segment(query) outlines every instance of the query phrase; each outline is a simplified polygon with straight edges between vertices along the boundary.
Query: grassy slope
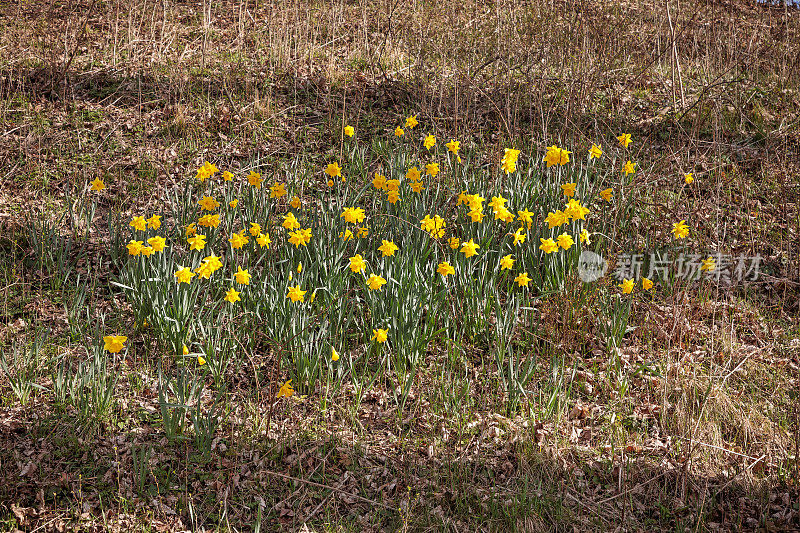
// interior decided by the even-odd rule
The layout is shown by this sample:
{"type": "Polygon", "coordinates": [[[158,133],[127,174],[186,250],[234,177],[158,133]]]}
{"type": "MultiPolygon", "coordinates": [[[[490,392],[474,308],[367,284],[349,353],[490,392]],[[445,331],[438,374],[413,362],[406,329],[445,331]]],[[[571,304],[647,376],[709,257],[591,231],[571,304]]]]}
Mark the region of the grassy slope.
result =
{"type": "MultiPolygon", "coordinates": [[[[3,381],[0,458],[0,512],[9,527],[68,524],[179,529],[180,524],[245,529],[256,522],[261,503],[264,528],[296,529],[306,521],[312,530],[434,527],[537,530],[574,523],[580,528],[707,528],[753,528],[758,522],[784,528],[788,508],[797,521],[796,403],[789,394],[798,387],[798,147],[800,56],[798,14],[737,3],[663,4],[535,4],[469,2],[433,7],[431,3],[251,3],[214,5],[209,18],[200,5],[147,3],[31,3],[3,6],[0,27],[0,210],[3,296],[0,335],[6,346],[31,331],[38,318],[59,322],[72,295],[22,263],[29,247],[21,232],[21,213],[61,214],[65,191],[103,175],[115,190],[102,207],[104,213],[158,201],[159,193],[211,156],[230,168],[273,163],[302,154],[313,162],[339,150],[337,132],[345,115],[363,137],[393,129],[400,114],[416,110],[440,135],[478,143],[488,161],[510,143],[531,150],[555,142],[578,150],[625,129],[634,135],[641,167],[630,193],[680,219],[690,212],[700,221],[700,244],[765,257],[765,280],[744,290],[665,294],[633,311],[638,330],[622,350],[630,365],[656,360],[665,376],[638,375],[623,398],[602,360],[576,360],[577,326],[562,317],[570,302],[549,301],[547,338],[564,339],[555,371],[541,369],[541,400],[510,420],[499,413],[488,381],[466,398],[429,380],[421,384],[411,419],[401,425],[383,389],[358,409],[350,407],[353,391],[340,390],[324,410],[313,396],[279,413],[280,424],[266,433],[263,396],[242,370],[231,403],[234,413],[217,456],[207,465],[188,447],[169,447],[159,432],[153,368],[141,363],[159,354],[145,353],[123,372],[118,391],[121,407],[111,423],[85,428],[72,414],[55,410],[44,395],[21,408],[3,381]],[[692,169],[698,177],[696,188],[683,189],[679,175],[692,169]]],[[[664,232],[663,221],[644,211],[632,223],[636,236],[664,232]]],[[[46,351],[70,351],[69,334],[58,327],[46,351]]]]}

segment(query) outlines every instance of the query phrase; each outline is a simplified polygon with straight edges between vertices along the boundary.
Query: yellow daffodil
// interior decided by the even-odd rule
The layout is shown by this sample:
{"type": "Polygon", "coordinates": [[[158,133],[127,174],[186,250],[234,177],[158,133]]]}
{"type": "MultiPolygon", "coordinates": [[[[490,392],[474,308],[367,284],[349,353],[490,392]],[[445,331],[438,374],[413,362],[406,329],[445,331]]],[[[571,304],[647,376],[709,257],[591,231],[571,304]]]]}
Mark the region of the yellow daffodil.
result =
{"type": "Polygon", "coordinates": [[[308,292],[301,289],[299,284],[296,286],[288,286],[287,298],[291,299],[294,302],[304,302],[304,295],[308,292]]]}
{"type": "Polygon", "coordinates": [[[430,164],[426,164],[426,173],[432,177],[435,177],[439,172],[440,171],[438,163],[428,163],[430,164]]]}
{"type": "Polygon", "coordinates": [[[572,237],[566,233],[562,233],[557,237],[556,241],[558,245],[562,248],[566,250],[574,245],[574,241],[572,237]]]}
{"type": "Polygon", "coordinates": [[[388,339],[388,330],[384,329],[372,329],[373,335],[370,340],[375,340],[379,343],[385,343],[388,339]]]}
{"type": "Polygon", "coordinates": [[[417,115],[412,115],[408,117],[407,117],[405,121],[405,127],[411,130],[412,129],[418,125],[418,122],[416,118],[417,115]]]}
{"type": "Polygon", "coordinates": [[[289,212],[284,216],[284,220],[282,224],[284,228],[291,231],[300,228],[300,224],[293,213],[289,212]]]}
{"type": "Polygon", "coordinates": [[[421,178],[421,173],[419,169],[415,166],[409,169],[406,174],[406,179],[412,181],[419,181],[421,178]]]}
{"type": "Polygon", "coordinates": [[[331,359],[333,362],[338,361],[340,357],[335,348],[332,347],[331,350],[331,359]]]}
{"type": "Polygon", "coordinates": [[[545,239],[546,238],[540,238],[540,244],[539,249],[543,251],[548,254],[552,253],[558,250],[558,245],[553,239],[549,238],[545,239]]]}
{"type": "Polygon", "coordinates": [[[561,185],[562,190],[564,195],[568,197],[574,197],[577,184],[578,183],[567,183],[561,185]]]}
{"type": "Polygon", "coordinates": [[[243,285],[249,285],[251,277],[247,269],[243,270],[238,265],[237,271],[234,276],[236,283],[243,285]]]}
{"type": "Polygon", "coordinates": [[[147,223],[144,216],[135,216],[128,225],[138,231],[145,231],[146,229],[147,223]]]}
{"type": "Polygon", "coordinates": [[[340,216],[340,218],[344,218],[347,223],[359,224],[363,222],[365,218],[365,213],[364,209],[360,208],[350,207],[346,207],[340,216]]]}
{"type": "Polygon", "coordinates": [[[247,178],[249,184],[256,188],[261,188],[263,181],[261,174],[254,171],[251,171],[247,178]]]}
{"type": "Polygon", "coordinates": [[[380,247],[377,249],[382,252],[382,256],[385,257],[389,256],[393,256],[399,248],[391,241],[383,239],[380,247]]]}
{"type": "Polygon", "coordinates": [[[544,221],[548,224],[548,228],[551,229],[555,227],[559,227],[564,224],[568,222],[568,218],[562,210],[558,210],[554,213],[550,211],[544,221]]]}
{"type": "Polygon", "coordinates": [[[299,209],[301,206],[301,201],[299,197],[295,195],[291,200],[290,203],[291,207],[295,209],[299,209]]]}
{"type": "Polygon", "coordinates": [[[403,136],[405,132],[404,131],[399,125],[394,131],[394,135],[397,137],[399,137],[403,136]]]}
{"type": "Polygon", "coordinates": [[[459,238],[457,237],[451,237],[448,239],[448,243],[450,248],[455,250],[455,249],[459,248],[461,243],[459,238]]]}
{"type": "Polygon", "coordinates": [[[591,159],[599,159],[602,155],[603,151],[602,150],[601,145],[593,144],[589,151],[590,160],[591,159]]]}
{"type": "Polygon", "coordinates": [[[523,243],[524,243],[525,240],[527,236],[526,234],[522,233],[522,227],[520,227],[513,235],[513,240],[514,238],[513,245],[516,246],[523,243]]]}
{"type": "Polygon", "coordinates": [[[599,194],[599,196],[603,199],[608,202],[610,202],[613,194],[613,190],[610,188],[609,188],[602,190],[599,194]]]}
{"type": "Polygon", "coordinates": [[[93,191],[100,191],[105,189],[106,185],[104,184],[103,180],[98,177],[96,177],[90,184],[90,190],[93,191]]]}
{"type": "Polygon", "coordinates": [[[628,160],[623,167],[622,171],[626,174],[626,176],[630,174],[635,173],[635,164],[628,160]]]}
{"type": "Polygon", "coordinates": [[[460,142],[455,140],[450,139],[452,140],[444,145],[447,147],[448,151],[456,155],[458,155],[458,153],[460,149],[460,142]]]}
{"type": "Polygon", "coordinates": [[[533,280],[528,276],[527,272],[524,272],[520,274],[513,280],[518,284],[519,287],[528,287],[529,283],[533,280]]]}
{"type": "Polygon", "coordinates": [[[143,245],[143,241],[130,240],[126,247],[130,256],[137,256],[141,254],[141,252],[143,245]]]}
{"type": "Polygon", "coordinates": [[[221,221],[220,214],[208,214],[201,217],[198,221],[198,225],[205,227],[211,227],[215,228],[219,226],[221,221]]]}
{"type": "Polygon", "coordinates": [[[533,222],[532,217],[534,213],[525,209],[517,211],[517,215],[520,222],[527,224],[529,230],[533,222]]]}
{"type": "Polygon", "coordinates": [[[256,237],[256,241],[258,245],[262,248],[266,247],[268,250],[270,242],[271,244],[271,240],[268,232],[264,234],[260,234],[256,237]]]}
{"type": "Polygon", "coordinates": [[[624,133],[623,134],[617,137],[616,137],[619,142],[620,146],[627,148],[630,143],[632,142],[631,138],[631,134],[624,133]]]}
{"type": "Polygon", "coordinates": [[[142,246],[140,251],[141,255],[148,257],[152,255],[154,251],[153,247],[149,246],[142,246]]]}
{"type": "Polygon", "coordinates": [[[198,205],[204,210],[209,211],[213,211],[217,209],[221,204],[213,197],[209,196],[204,196],[199,202],[198,200],[198,205]]]}
{"type": "Polygon", "coordinates": [[[285,189],[285,184],[281,183],[274,183],[270,188],[270,198],[280,198],[286,195],[287,193],[285,189]]]}
{"type": "Polygon", "coordinates": [[[430,134],[428,134],[425,139],[423,145],[426,149],[430,150],[436,143],[436,139],[434,135],[430,134]]]}
{"type": "Polygon", "coordinates": [[[228,239],[233,249],[240,249],[249,242],[249,239],[241,233],[235,233],[228,239]]]}
{"type": "Polygon", "coordinates": [[[437,269],[437,273],[441,274],[442,276],[446,276],[455,274],[455,270],[453,266],[452,266],[447,262],[443,262],[438,265],[437,269]]]}
{"type": "Polygon", "coordinates": [[[307,246],[311,239],[312,235],[312,228],[307,228],[305,229],[301,229],[294,232],[290,232],[290,236],[288,240],[289,243],[294,245],[299,248],[301,246],[307,246]]]}
{"type": "Polygon", "coordinates": [[[240,292],[236,291],[235,288],[230,288],[227,292],[225,297],[224,299],[230,303],[234,303],[241,300],[239,294],[240,296],[240,292]]]}
{"type": "Polygon", "coordinates": [[[224,171],[222,174],[223,180],[227,182],[228,182],[232,181],[234,176],[231,172],[227,171],[224,171]]]}
{"type": "Polygon", "coordinates": [[[632,279],[624,279],[622,283],[618,286],[622,289],[623,294],[629,294],[633,292],[634,286],[634,280],[632,279]]]}
{"type": "Polygon", "coordinates": [[[399,201],[400,197],[399,196],[399,192],[395,190],[389,190],[387,193],[387,201],[392,204],[394,205],[395,204],[399,201]]]}
{"type": "Polygon", "coordinates": [[[338,162],[334,162],[327,165],[325,172],[330,178],[338,177],[342,177],[341,169],[338,164],[338,162]]]}
{"type": "Polygon", "coordinates": [[[154,236],[147,240],[148,244],[152,247],[155,252],[162,252],[164,249],[166,240],[162,237],[158,236],[154,236]]]}
{"type": "Polygon", "coordinates": [[[183,267],[174,273],[175,278],[178,280],[178,283],[190,284],[192,278],[195,274],[191,269],[187,267],[183,267]]]}
{"type": "Polygon", "coordinates": [[[416,193],[421,193],[421,192],[424,188],[424,187],[421,181],[414,181],[410,182],[410,184],[411,189],[416,193]]]}
{"type": "Polygon", "coordinates": [[[686,184],[691,184],[694,180],[694,178],[693,173],[688,173],[684,174],[684,179],[686,184]]]}
{"type": "Polygon", "coordinates": [[[581,243],[586,244],[591,244],[590,239],[590,235],[589,231],[585,228],[583,228],[580,233],[579,238],[581,243]]]}
{"type": "Polygon", "coordinates": [[[378,275],[372,273],[367,280],[367,284],[370,289],[374,291],[379,290],[387,283],[386,279],[378,275]]]}
{"type": "Polygon", "coordinates": [[[463,243],[461,251],[466,256],[464,257],[469,258],[477,254],[477,250],[481,247],[475,243],[473,239],[469,239],[471,240],[463,243]]]}
{"type": "Polygon", "coordinates": [[[709,257],[706,259],[701,260],[701,264],[700,271],[713,272],[716,268],[716,262],[713,257],[709,257]]]}
{"type": "Polygon", "coordinates": [[[501,270],[512,269],[515,261],[512,255],[508,254],[501,258],[500,262],[501,270]]]}
{"type": "Polygon", "coordinates": [[[504,152],[504,155],[501,161],[501,169],[507,174],[512,173],[516,171],[516,164],[519,156],[521,152],[520,150],[510,149],[506,148],[504,152]]]}
{"type": "Polygon", "coordinates": [[[296,394],[291,385],[292,378],[290,379],[282,385],[277,393],[276,398],[284,397],[288,398],[296,394]]]}
{"type": "Polygon", "coordinates": [[[564,211],[564,215],[568,218],[575,220],[586,220],[585,216],[590,213],[589,209],[585,208],[580,202],[574,199],[570,199],[564,211]]]}
{"type": "Polygon", "coordinates": [[[653,286],[653,281],[652,281],[647,278],[642,278],[642,288],[645,290],[649,291],[653,286]]]}
{"type": "Polygon", "coordinates": [[[124,344],[127,340],[127,336],[115,335],[110,336],[103,336],[104,344],[104,350],[113,353],[118,353],[124,348],[124,344]]]}
{"type": "Polygon", "coordinates": [[[202,366],[206,364],[206,359],[201,355],[199,355],[198,354],[197,359],[198,366],[202,366]]]}
{"type": "Polygon", "coordinates": [[[687,237],[689,233],[689,229],[684,220],[679,221],[681,222],[674,223],[671,231],[676,239],[679,239],[687,237]]]}
{"type": "Polygon", "coordinates": [[[351,126],[349,125],[344,128],[344,134],[349,137],[353,137],[355,132],[354,128],[351,126]]]}
{"type": "Polygon", "coordinates": [[[446,223],[445,223],[444,219],[437,215],[432,218],[427,214],[420,222],[422,229],[430,234],[434,238],[438,239],[444,237],[446,223]]]}
{"type": "Polygon", "coordinates": [[[373,187],[379,190],[383,190],[386,189],[386,177],[376,172],[374,178],[372,182],[373,187]]]}
{"type": "Polygon", "coordinates": [[[350,263],[349,267],[353,273],[358,273],[362,271],[366,268],[366,263],[360,253],[356,255],[349,258],[350,263]]]}

